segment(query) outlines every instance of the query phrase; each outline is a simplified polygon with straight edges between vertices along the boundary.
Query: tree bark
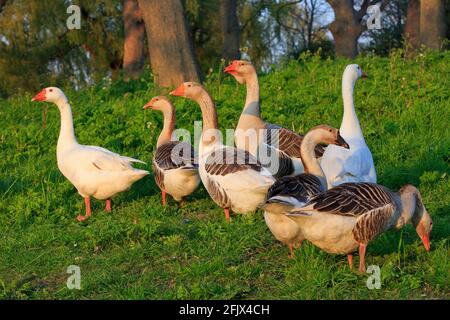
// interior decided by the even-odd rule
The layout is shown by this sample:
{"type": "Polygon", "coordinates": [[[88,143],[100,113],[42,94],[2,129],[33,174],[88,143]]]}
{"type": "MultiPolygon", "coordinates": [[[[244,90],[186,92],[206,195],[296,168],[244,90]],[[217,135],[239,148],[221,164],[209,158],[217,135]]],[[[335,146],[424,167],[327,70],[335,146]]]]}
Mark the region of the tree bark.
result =
{"type": "Polygon", "coordinates": [[[420,0],[409,0],[407,10],[406,23],[405,21],[404,32],[403,30],[405,40],[407,43],[407,52],[411,50],[413,51],[417,50],[420,46],[420,0]]]}
{"type": "Polygon", "coordinates": [[[445,9],[443,0],[420,0],[420,42],[427,47],[434,50],[437,50],[441,49],[442,43],[445,38],[446,32],[445,9]]]}
{"type": "Polygon", "coordinates": [[[146,30],[149,50],[149,55],[152,71],[157,85],[162,87],[177,86],[181,83],[187,81],[200,81],[201,77],[201,73],[194,55],[192,40],[188,31],[184,13],[184,9],[180,0],[138,0],[139,6],[142,12],[146,30]]]}
{"type": "Polygon", "coordinates": [[[240,58],[239,44],[240,40],[240,30],[239,23],[237,15],[237,0],[220,0],[220,18],[221,22],[222,44],[222,57],[228,61],[238,59],[240,58]]]}
{"type": "Polygon", "coordinates": [[[357,14],[353,7],[353,0],[330,0],[329,3],[333,9],[335,14],[335,20],[330,26],[330,30],[332,33],[335,43],[335,54],[339,57],[345,57],[353,59],[357,54],[357,42],[359,37],[363,31],[363,28],[358,20],[357,14]]]}
{"type": "Polygon", "coordinates": [[[3,10],[3,8],[8,0],[0,0],[0,14],[3,10]]]}
{"type": "Polygon", "coordinates": [[[124,35],[124,49],[123,66],[126,79],[136,79],[141,75],[145,61],[145,27],[137,0],[124,0],[123,7],[124,35]]]}

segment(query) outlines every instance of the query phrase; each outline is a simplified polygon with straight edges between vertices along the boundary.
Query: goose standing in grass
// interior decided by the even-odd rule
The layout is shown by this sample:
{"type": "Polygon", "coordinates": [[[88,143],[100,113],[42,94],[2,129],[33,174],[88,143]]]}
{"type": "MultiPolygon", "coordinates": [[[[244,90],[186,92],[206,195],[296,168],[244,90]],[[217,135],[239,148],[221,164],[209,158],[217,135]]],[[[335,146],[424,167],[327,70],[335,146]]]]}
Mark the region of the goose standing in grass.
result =
{"type": "MultiPolygon", "coordinates": [[[[259,86],[257,74],[255,68],[250,62],[242,60],[235,60],[228,66],[223,71],[230,74],[241,84],[246,84],[247,92],[245,104],[235,132],[235,143],[237,148],[246,150],[255,157],[262,161],[260,148],[268,149],[272,152],[261,151],[263,155],[268,154],[277,156],[277,160],[278,166],[274,166],[273,175],[278,178],[284,176],[295,175],[303,172],[304,170],[301,160],[300,147],[303,140],[303,136],[281,126],[265,122],[261,117],[259,94],[259,86]]],[[[322,145],[317,145],[315,149],[315,153],[317,157],[321,157],[324,151],[322,145]]]]}
{"type": "Polygon", "coordinates": [[[393,192],[381,185],[370,183],[344,183],[312,198],[305,206],[292,209],[287,215],[295,220],[304,237],[318,247],[329,253],[347,254],[350,267],[352,269],[353,261],[352,252],[358,248],[360,257],[359,272],[365,272],[365,254],[368,243],[385,231],[391,228],[400,229],[411,221],[428,252],[430,248],[430,233],[432,229],[432,220],[422,201],[421,195],[418,189],[411,185],[406,185],[397,192],[393,192]]]}
{"type": "Polygon", "coordinates": [[[131,163],[135,162],[144,163],[144,162],[132,158],[119,155],[101,147],[81,145],[77,141],[74,134],[73,119],[70,105],[66,96],[59,88],[53,87],[49,87],[44,89],[33,98],[32,101],[45,101],[55,103],[60,111],[61,121],[61,125],[60,132],[57,144],[57,161],[58,167],[61,172],[76,188],[85,201],[86,213],[77,217],[77,221],[82,221],[91,216],[90,196],[100,200],[106,200],[106,211],[111,211],[111,197],[130,188],[133,183],[150,173],[147,171],[133,168],[131,163]]]}
{"type": "Polygon", "coordinates": [[[310,130],[305,136],[301,145],[301,159],[306,172],[296,176],[290,176],[284,177],[276,181],[269,190],[264,208],[264,217],[267,225],[275,238],[288,246],[290,251],[290,257],[294,256],[293,249],[299,247],[304,239],[301,229],[294,220],[284,214],[295,207],[301,207],[306,203],[314,196],[326,190],[327,188],[326,178],[315,155],[315,148],[319,143],[330,144],[334,144],[348,149],[348,145],[339,133],[339,130],[326,125],[319,125],[310,130]]]}
{"type": "Polygon", "coordinates": [[[166,206],[166,193],[170,194],[176,201],[182,201],[198,187],[200,180],[195,162],[195,153],[193,148],[189,143],[172,140],[172,134],[174,130],[176,119],[174,106],[165,96],[158,96],[151,99],[142,109],[160,110],[163,114],[164,120],[163,128],[157,141],[157,148],[154,155],[153,162],[153,170],[156,182],[162,193],[162,204],[166,206]]]}
{"type": "Polygon", "coordinates": [[[246,151],[223,145],[218,128],[217,113],[213,100],[208,93],[200,84],[193,82],[187,82],[182,84],[175,90],[171,92],[172,95],[184,97],[198,103],[202,111],[203,127],[199,148],[199,169],[201,180],[211,197],[224,211],[226,220],[229,221],[229,208],[236,213],[247,213],[254,212],[264,201],[268,190],[275,180],[268,170],[262,167],[254,157],[246,151]]]}
{"type": "Polygon", "coordinates": [[[352,64],[347,66],[344,72],[342,82],[342,91],[344,110],[343,118],[340,129],[342,137],[348,142],[350,149],[345,149],[332,145],[327,147],[322,157],[321,164],[327,179],[328,187],[331,188],[340,184],[348,182],[367,182],[376,183],[376,173],[372,155],[365,141],[355,110],[353,98],[354,87],[357,79],[368,77],[357,64],[352,64]]]}

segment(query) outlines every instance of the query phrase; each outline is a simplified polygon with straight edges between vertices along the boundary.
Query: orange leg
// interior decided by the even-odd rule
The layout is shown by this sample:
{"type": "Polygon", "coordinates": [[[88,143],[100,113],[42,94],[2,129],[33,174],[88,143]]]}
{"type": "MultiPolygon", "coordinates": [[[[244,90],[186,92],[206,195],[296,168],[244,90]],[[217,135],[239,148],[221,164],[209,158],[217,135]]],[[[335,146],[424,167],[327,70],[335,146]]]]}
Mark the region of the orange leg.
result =
{"type": "Polygon", "coordinates": [[[85,220],[91,216],[91,210],[90,201],[90,197],[85,197],[84,200],[85,204],[86,212],[85,216],[81,215],[79,215],[77,216],[77,220],[80,221],[80,222],[85,220]]]}
{"type": "Polygon", "coordinates": [[[106,201],[106,205],[105,210],[107,212],[111,212],[111,199],[107,199],[106,201]]]}
{"type": "Polygon", "coordinates": [[[295,256],[294,250],[294,246],[292,244],[288,244],[288,245],[290,252],[288,256],[290,259],[294,258],[295,256]]]}
{"type": "Polygon", "coordinates": [[[352,254],[348,254],[347,256],[348,262],[350,269],[351,270],[353,270],[353,256],[352,254]]]}
{"type": "Polygon", "coordinates": [[[359,248],[360,263],[359,266],[359,272],[365,273],[366,269],[365,264],[365,260],[366,246],[368,245],[360,243],[359,248]]]}
{"type": "Polygon", "coordinates": [[[226,221],[229,222],[230,222],[230,215],[229,210],[228,208],[224,208],[224,212],[226,221]]]}
{"type": "Polygon", "coordinates": [[[164,191],[162,191],[162,205],[165,206],[166,206],[166,192],[164,191]]]}

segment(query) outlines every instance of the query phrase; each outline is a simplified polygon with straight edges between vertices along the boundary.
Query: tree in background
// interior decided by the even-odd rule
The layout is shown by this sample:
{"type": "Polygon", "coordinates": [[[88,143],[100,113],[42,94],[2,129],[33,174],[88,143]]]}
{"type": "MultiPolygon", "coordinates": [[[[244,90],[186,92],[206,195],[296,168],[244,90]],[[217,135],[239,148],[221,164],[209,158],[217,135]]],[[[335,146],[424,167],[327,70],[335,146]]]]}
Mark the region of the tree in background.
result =
{"type": "Polygon", "coordinates": [[[408,54],[412,51],[413,52],[420,47],[420,0],[409,0],[407,9],[405,26],[404,29],[404,38],[406,42],[406,46],[408,54]]]}
{"type": "Polygon", "coordinates": [[[364,19],[367,15],[367,8],[371,5],[380,4],[380,10],[383,10],[386,5],[388,4],[389,0],[363,0],[359,10],[355,10],[355,4],[353,0],[328,0],[329,3],[333,9],[335,14],[335,20],[330,26],[330,30],[333,35],[335,46],[335,50],[336,56],[351,58],[354,58],[358,53],[357,48],[358,40],[362,33],[367,29],[367,25],[364,21],[364,19]]]}
{"type": "Polygon", "coordinates": [[[408,2],[412,2],[407,0],[391,0],[384,9],[383,13],[381,16],[381,29],[373,29],[367,30],[361,35],[360,39],[366,40],[361,45],[361,49],[373,52],[379,55],[388,55],[391,50],[395,48],[401,48],[404,44],[404,30],[408,30],[405,24],[405,20],[407,12],[408,2]]]}
{"type": "Polygon", "coordinates": [[[237,0],[220,0],[220,19],[221,23],[222,45],[222,57],[228,61],[240,58],[240,28],[237,13],[237,0]]]}
{"type": "Polygon", "coordinates": [[[142,13],[139,7],[137,0],[124,0],[123,7],[124,37],[124,43],[123,66],[125,78],[130,78],[135,79],[140,76],[144,67],[146,50],[145,49],[145,26],[142,17],[142,13]]]}
{"type": "Polygon", "coordinates": [[[445,11],[444,0],[428,0],[424,1],[420,1],[420,42],[427,47],[436,50],[440,50],[446,35],[446,30],[445,11]]]}
{"type": "Polygon", "coordinates": [[[139,0],[139,6],[143,14],[148,42],[149,55],[152,72],[157,85],[164,87],[177,86],[181,83],[187,81],[200,81],[201,77],[201,73],[194,54],[192,42],[185,19],[183,6],[180,0],[139,0]]]}
{"type": "Polygon", "coordinates": [[[41,86],[50,84],[58,86],[70,85],[78,87],[88,83],[96,82],[107,76],[116,76],[121,66],[122,48],[121,41],[116,40],[123,38],[121,24],[121,5],[119,0],[99,1],[79,0],[78,4],[81,8],[82,17],[80,30],[68,30],[66,24],[68,4],[49,0],[8,0],[3,8],[0,18],[0,90],[3,96],[24,91],[36,91],[41,86]]]}

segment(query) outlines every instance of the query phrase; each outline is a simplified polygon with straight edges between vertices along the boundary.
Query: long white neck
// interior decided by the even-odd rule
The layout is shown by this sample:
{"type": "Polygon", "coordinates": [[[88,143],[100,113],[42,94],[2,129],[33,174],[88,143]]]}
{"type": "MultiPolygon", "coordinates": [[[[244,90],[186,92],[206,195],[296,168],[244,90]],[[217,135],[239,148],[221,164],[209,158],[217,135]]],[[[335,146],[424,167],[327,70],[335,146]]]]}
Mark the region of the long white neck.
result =
{"type": "Polygon", "coordinates": [[[157,143],[157,147],[158,147],[166,143],[171,141],[173,131],[175,127],[176,118],[175,117],[175,113],[172,106],[172,108],[163,110],[164,123],[163,128],[158,138],[157,143]]]}
{"type": "Polygon", "coordinates": [[[251,115],[260,118],[260,113],[259,90],[259,85],[257,76],[256,72],[246,79],[246,89],[247,91],[245,105],[243,110],[242,115],[251,115]]]}
{"type": "Polygon", "coordinates": [[[315,156],[315,148],[317,144],[321,142],[320,135],[319,131],[312,130],[306,134],[302,142],[301,147],[300,153],[302,162],[304,167],[304,171],[317,177],[320,181],[324,190],[328,189],[327,188],[327,184],[325,175],[318,161],[315,156]]]}
{"type": "Polygon", "coordinates": [[[354,88],[356,81],[349,72],[344,74],[342,81],[342,93],[344,109],[343,121],[342,121],[340,129],[341,135],[345,138],[351,138],[351,137],[364,139],[357,116],[355,111],[354,104],[353,96],[354,88]]]}
{"type": "Polygon", "coordinates": [[[201,139],[200,146],[200,153],[206,152],[211,148],[213,148],[216,144],[221,143],[220,137],[220,133],[218,129],[218,124],[216,108],[214,103],[212,99],[208,93],[205,91],[195,99],[199,105],[201,109],[202,113],[203,126],[201,139]]]}
{"type": "Polygon", "coordinates": [[[77,143],[75,136],[73,124],[73,119],[72,115],[71,108],[67,100],[68,99],[61,99],[55,103],[58,107],[60,112],[61,122],[60,132],[57,144],[57,152],[61,151],[77,143]]]}

